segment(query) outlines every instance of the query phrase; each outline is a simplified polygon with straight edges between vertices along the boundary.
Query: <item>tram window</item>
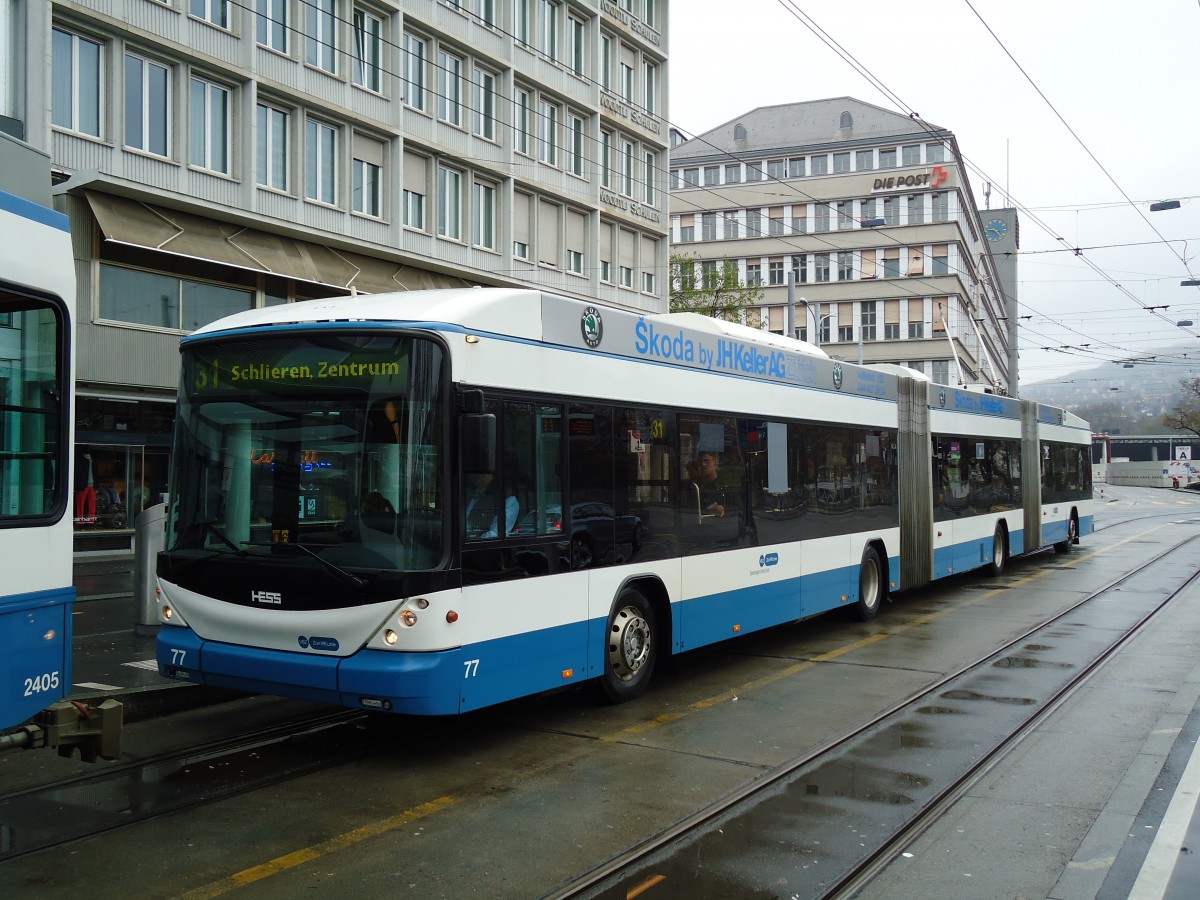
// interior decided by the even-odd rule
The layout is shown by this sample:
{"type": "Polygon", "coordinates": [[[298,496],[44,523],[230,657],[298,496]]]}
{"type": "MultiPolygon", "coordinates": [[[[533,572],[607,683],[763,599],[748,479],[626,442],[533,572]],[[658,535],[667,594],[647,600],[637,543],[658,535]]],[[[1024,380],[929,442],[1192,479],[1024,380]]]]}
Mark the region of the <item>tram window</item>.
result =
{"type": "Polygon", "coordinates": [[[675,416],[671,411],[649,408],[618,408],[614,413],[616,446],[615,452],[614,530],[615,560],[643,560],[667,558],[675,543],[672,538],[676,484],[672,474],[672,454],[675,444],[675,416]]]}

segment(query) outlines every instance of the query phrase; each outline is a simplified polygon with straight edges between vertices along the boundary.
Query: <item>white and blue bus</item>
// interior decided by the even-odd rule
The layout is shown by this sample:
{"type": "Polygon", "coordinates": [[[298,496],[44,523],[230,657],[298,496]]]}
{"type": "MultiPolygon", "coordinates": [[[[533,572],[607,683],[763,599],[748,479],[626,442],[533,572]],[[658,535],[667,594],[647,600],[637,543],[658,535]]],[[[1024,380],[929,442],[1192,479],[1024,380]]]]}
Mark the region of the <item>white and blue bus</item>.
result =
{"type": "MultiPolygon", "coordinates": [[[[18,725],[66,695],[71,683],[71,618],[75,592],[72,582],[71,448],[72,434],[71,401],[73,384],[72,328],[75,298],[74,261],[66,216],[40,203],[0,190],[0,562],[0,729],[18,725]]],[[[48,167],[44,188],[49,191],[48,167]]]]}
{"type": "Polygon", "coordinates": [[[661,657],[842,608],[869,619],[889,594],[974,568],[1002,569],[1009,556],[1053,544],[1063,551],[1092,529],[1088,424],[1068,413],[1038,404],[936,385],[908,369],[840,364],[808,344],[695,315],[642,315],[531,290],[478,288],[331,299],[248,311],[206,326],[184,340],[165,548],[157,563],[161,622],[156,654],[162,675],[195,683],[410,714],[451,714],[590,680],[613,702],[638,696],[661,657]]]}

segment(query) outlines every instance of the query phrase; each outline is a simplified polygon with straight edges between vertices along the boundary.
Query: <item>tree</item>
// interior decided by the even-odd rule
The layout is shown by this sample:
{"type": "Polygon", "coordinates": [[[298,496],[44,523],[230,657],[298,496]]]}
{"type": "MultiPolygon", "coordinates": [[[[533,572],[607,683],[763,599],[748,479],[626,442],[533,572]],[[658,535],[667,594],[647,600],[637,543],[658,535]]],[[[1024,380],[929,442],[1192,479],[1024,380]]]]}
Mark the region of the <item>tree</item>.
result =
{"type": "Polygon", "coordinates": [[[729,260],[699,263],[698,255],[674,254],[670,258],[670,312],[693,312],[714,318],[760,327],[761,323],[758,307],[764,302],[765,292],[760,285],[742,285],[737,265],[729,260]]]}
{"type": "Polygon", "coordinates": [[[1162,421],[1165,426],[1174,430],[1188,432],[1200,438],[1200,378],[1185,379],[1180,382],[1181,398],[1176,404],[1163,414],[1162,421]]]}

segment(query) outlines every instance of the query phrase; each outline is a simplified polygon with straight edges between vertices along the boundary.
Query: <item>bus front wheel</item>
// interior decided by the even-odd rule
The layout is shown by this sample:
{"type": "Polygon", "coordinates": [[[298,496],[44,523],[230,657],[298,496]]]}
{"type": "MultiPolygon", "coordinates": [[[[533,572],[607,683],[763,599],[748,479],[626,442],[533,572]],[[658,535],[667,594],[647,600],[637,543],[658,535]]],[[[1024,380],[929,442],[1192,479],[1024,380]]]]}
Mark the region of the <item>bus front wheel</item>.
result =
{"type": "Polygon", "coordinates": [[[1003,573],[1007,563],[1008,551],[1006,536],[1006,531],[1003,526],[997,525],[993,540],[993,556],[987,571],[990,576],[995,577],[1003,573]]]}
{"type": "Polygon", "coordinates": [[[598,683],[603,697],[611,703],[619,703],[634,699],[644,692],[650,680],[657,657],[657,626],[653,608],[643,593],[635,588],[626,586],[618,596],[608,619],[606,638],[605,669],[598,683]]]}
{"type": "Polygon", "coordinates": [[[861,621],[867,621],[875,617],[886,595],[886,584],[882,562],[877,551],[872,547],[868,547],[864,552],[860,570],[859,598],[853,609],[855,617],[861,621]]]}

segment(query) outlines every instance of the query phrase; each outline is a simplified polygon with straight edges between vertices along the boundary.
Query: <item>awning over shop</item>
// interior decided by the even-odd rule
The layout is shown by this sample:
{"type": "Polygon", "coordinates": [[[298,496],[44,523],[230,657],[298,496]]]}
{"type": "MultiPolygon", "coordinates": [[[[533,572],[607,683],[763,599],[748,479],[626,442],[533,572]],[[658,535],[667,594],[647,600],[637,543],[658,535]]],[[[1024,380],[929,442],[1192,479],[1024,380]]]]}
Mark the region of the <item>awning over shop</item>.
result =
{"type": "Polygon", "coordinates": [[[83,192],[106,240],[344,289],[352,288],[367,293],[470,286],[470,281],[301,240],[114,195],[87,191],[83,192]]]}

